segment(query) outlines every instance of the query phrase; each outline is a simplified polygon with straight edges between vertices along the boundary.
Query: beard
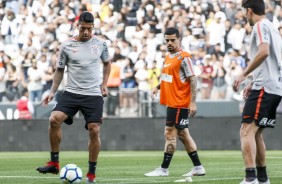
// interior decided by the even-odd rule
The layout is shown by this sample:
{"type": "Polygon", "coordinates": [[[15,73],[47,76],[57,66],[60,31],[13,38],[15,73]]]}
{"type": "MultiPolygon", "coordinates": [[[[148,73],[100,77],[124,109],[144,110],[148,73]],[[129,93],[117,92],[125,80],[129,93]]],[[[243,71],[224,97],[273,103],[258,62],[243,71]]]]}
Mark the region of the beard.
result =
{"type": "Polygon", "coordinates": [[[248,19],[248,21],[250,25],[250,26],[254,26],[254,22],[250,19],[248,19]]]}
{"type": "Polygon", "coordinates": [[[89,35],[83,35],[79,36],[81,41],[87,41],[92,37],[89,35]]]}
{"type": "Polygon", "coordinates": [[[174,47],[170,46],[168,48],[167,46],[167,50],[170,52],[172,52],[176,49],[174,47]]]}

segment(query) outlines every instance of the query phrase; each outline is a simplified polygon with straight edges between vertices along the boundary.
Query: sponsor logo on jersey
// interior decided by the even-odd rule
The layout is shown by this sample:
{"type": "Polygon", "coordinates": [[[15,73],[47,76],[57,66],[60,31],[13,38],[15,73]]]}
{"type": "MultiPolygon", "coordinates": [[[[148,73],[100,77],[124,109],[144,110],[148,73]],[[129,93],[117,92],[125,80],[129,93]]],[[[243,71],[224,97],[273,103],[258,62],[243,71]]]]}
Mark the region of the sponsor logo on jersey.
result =
{"type": "Polygon", "coordinates": [[[164,68],[170,66],[172,64],[166,64],[165,63],[164,68]]]}
{"type": "Polygon", "coordinates": [[[99,52],[99,46],[97,45],[93,45],[91,48],[92,55],[93,54],[98,54],[99,52]]]}
{"type": "Polygon", "coordinates": [[[160,79],[163,81],[167,82],[172,83],[172,75],[167,74],[163,73],[162,72],[160,79]]]}
{"type": "Polygon", "coordinates": [[[72,43],[67,46],[71,47],[77,47],[79,45],[76,43],[72,43]]]}

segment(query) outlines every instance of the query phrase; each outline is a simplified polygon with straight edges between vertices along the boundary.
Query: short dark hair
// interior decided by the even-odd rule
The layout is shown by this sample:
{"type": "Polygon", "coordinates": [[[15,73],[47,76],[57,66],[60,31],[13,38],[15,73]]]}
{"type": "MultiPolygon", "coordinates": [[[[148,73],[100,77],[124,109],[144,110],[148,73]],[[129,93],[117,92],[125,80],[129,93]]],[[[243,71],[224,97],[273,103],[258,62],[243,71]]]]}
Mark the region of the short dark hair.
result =
{"type": "Polygon", "coordinates": [[[175,34],[178,39],[179,37],[179,32],[176,28],[172,27],[168,28],[167,28],[164,34],[165,35],[174,35],[175,34]]]}
{"type": "Polygon", "coordinates": [[[244,8],[248,8],[252,9],[255,14],[260,15],[265,15],[265,5],[264,0],[243,0],[242,3],[242,7],[244,8]]]}
{"type": "Polygon", "coordinates": [[[81,22],[90,23],[94,23],[94,18],[93,14],[87,11],[86,11],[82,13],[81,13],[79,17],[79,24],[81,22]]]}

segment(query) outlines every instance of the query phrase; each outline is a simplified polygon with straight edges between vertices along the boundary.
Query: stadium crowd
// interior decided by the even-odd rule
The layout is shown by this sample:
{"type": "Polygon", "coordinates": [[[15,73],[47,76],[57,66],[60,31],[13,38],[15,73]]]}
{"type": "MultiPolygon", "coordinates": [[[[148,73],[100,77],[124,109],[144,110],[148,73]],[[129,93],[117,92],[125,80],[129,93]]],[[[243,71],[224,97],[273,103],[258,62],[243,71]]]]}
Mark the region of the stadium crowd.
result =
{"type": "MultiPolygon", "coordinates": [[[[81,12],[86,11],[93,12],[95,19],[94,35],[106,38],[112,60],[112,71],[109,81],[109,87],[111,91],[109,98],[114,97],[119,93],[120,105],[124,111],[127,106],[132,107],[137,104],[135,99],[144,100],[149,100],[150,90],[157,85],[166,51],[163,41],[163,30],[168,27],[175,27],[179,29],[183,38],[181,44],[182,49],[188,51],[192,56],[196,74],[198,81],[199,99],[238,99],[231,86],[232,81],[249,63],[248,50],[250,35],[252,28],[247,24],[241,4],[241,0],[111,0],[2,0],[0,6],[0,27],[1,31],[0,40],[0,101],[14,102],[21,97],[22,91],[28,88],[30,100],[34,102],[41,101],[43,95],[50,89],[58,55],[59,44],[73,35],[77,34],[76,23],[81,12]]],[[[279,30],[282,36],[282,12],[280,0],[265,0],[267,18],[271,20],[279,30]]],[[[64,90],[64,83],[62,83],[59,92],[64,90]]]]}

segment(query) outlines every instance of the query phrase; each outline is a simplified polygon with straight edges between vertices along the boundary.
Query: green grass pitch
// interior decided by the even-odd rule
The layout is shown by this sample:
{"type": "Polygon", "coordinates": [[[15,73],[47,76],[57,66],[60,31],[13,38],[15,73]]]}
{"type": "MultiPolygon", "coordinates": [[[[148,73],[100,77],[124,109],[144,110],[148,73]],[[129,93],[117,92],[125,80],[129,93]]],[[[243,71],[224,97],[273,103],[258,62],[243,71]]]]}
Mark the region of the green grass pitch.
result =
{"type": "MultiPolygon", "coordinates": [[[[149,184],[153,183],[170,184],[179,179],[183,179],[182,174],[186,173],[192,168],[192,164],[185,152],[181,150],[176,152],[170,166],[170,175],[167,177],[145,177],[144,173],[151,171],[161,164],[163,154],[162,151],[101,151],[96,171],[98,184],[149,184]]],[[[58,175],[46,174],[47,175],[40,174],[34,169],[49,160],[49,152],[0,152],[0,184],[60,184],[61,182],[58,175]]],[[[205,167],[207,172],[206,176],[197,177],[193,177],[193,183],[202,184],[239,184],[244,176],[244,170],[242,158],[240,151],[201,151],[200,149],[199,153],[202,163],[205,167]]],[[[282,151],[267,151],[268,174],[271,180],[271,184],[282,184],[282,151]]],[[[85,183],[85,175],[87,170],[88,152],[68,152],[62,151],[60,154],[61,167],[67,164],[73,163],[79,165],[83,172],[83,183],[85,183]]]]}

